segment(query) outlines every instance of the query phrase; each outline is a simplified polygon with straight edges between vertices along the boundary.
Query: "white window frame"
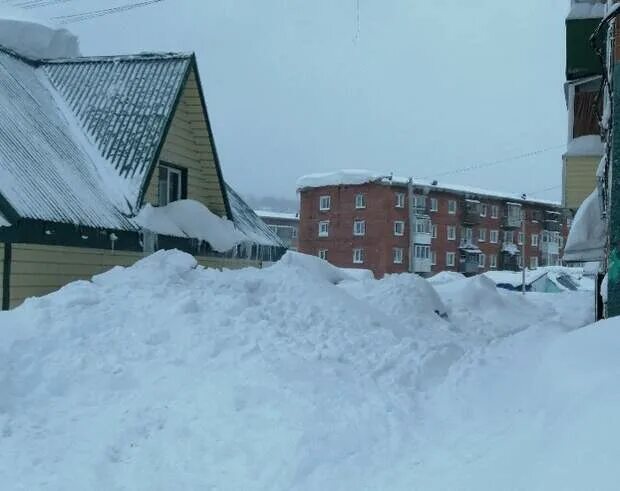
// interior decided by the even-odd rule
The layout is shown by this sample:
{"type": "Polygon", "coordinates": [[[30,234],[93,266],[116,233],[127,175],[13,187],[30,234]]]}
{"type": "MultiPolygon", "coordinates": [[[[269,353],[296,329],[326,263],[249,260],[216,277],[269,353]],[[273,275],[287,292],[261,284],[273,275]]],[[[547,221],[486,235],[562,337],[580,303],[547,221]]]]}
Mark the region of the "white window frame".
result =
{"type": "Polygon", "coordinates": [[[498,217],[499,219],[499,206],[497,205],[492,205],[491,208],[491,218],[497,219],[498,217]]]}
{"type": "Polygon", "coordinates": [[[363,264],[364,262],[364,249],[362,248],[354,248],[353,251],[353,263],[356,264],[363,264]]]}
{"type": "Polygon", "coordinates": [[[393,228],[394,236],[404,236],[405,232],[405,222],[403,221],[394,221],[393,228]],[[401,229],[399,234],[398,230],[399,225],[401,229]]]}
{"type": "Polygon", "coordinates": [[[329,220],[324,220],[326,221],[320,221],[319,223],[318,232],[318,236],[321,237],[329,237],[329,220]],[[324,226],[325,230],[322,230],[324,226]]]}
{"type": "Polygon", "coordinates": [[[364,193],[359,193],[355,195],[355,208],[358,209],[365,209],[366,207],[366,198],[364,193]]]}
{"type": "Polygon", "coordinates": [[[396,208],[404,208],[405,206],[405,193],[397,192],[395,195],[396,198],[395,205],[396,208]]]}
{"type": "Polygon", "coordinates": [[[404,250],[405,249],[397,247],[393,248],[393,263],[396,264],[403,264],[404,256],[404,250]]]}
{"type": "Polygon", "coordinates": [[[497,269],[497,255],[493,254],[494,255],[490,255],[489,259],[489,265],[491,269],[497,269]]]}
{"type": "Polygon", "coordinates": [[[457,204],[456,200],[448,200],[448,214],[453,215],[455,215],[457,211],[457,204]]]}
{"type": "Polygon", "coordinates": [[[432,266],[436,266],[437,264],[437,255],[436,251],[431,250],[431,264],[432,266]]]}
{"type": "Polygon", "coordinates": [[[456,226],[452,225],[448,225],[447,228],[447,240],[451,241],[455,241],[456,239],[456,226]]]}
{"type": "Polygon", "coordinates": [[[166,172],[165,189],[161,189],[162,180],[159,184],[159,191],[158,189],[159,197],[158,202],[159,206],[165,206],[175,201],[181,200],[183,196],[183,170],[164,164],[160,164],[160,167],[165,168],[166,172]],[[173,178],[177,180],[177,196],[171,196],[173,188],[171,183],[172,183],[173,178]]]}
{"type": "Polygon", "coordinates": [[[531,257],[530,258],[530,269],[537,269],[538,267],[538,258],[537,256],[533,256],[531,257]]]}
{"type": "Polygon", "coordinates": [[[480,209],[480,216],[482,217],[486,217],[488,212],[488,205],[484,203],[482,203],[480,209]]]}
{"type": "Polygon", "coordinates": [[[456,264],[456,253],[452,252],[447,252],[446,255],[446,267],[454,267],[456,264]]]}
{"type": "Polygon", "coordinates": [[[486,233],[487,229],[485,228],[479,228],[478,241],[479,242],[486,242],[486,233]]]}
{"type": "Polygon", "coordinates": [[[319,201],[319,210],[322,211],[327,211],[331,209],[331,196],[329,195],[321,195],[319,201]]]}
{"type": "Polygon", "coordinates": [[[499,241],[499,230],[490,230],[489,237],[489,242],[495,244],[497,244],[499,241]]]}
{"type": "Polygon", "coordinates": [[[436,224],[431,224],[431,238],[433,239],[437,239],[438,237],[438,225],[436,224]]]}
{"type": "Polygon", "coordinates": [[[433,212],[437,212],[438,210],[438,199],[436,198],[431,197],[430,200],[430,211],[433,212]]]}
{"type": "Polygon", "coordinates": [[[484,253],[480,253],[478,257],[478,264],[479,268],[485,268],[486,266],[486,256],[484,253]]]}
{"type": "Polygon", "coordinates": [[[518,232],[518,245],[523,245],[526,238],[525,233],[521,232],[518,232]]]}
{"type": "Polygon", "coordinates": [[[366,224],[365,220],[354,220],[353,229],[353,235],[356,236],[364,236],[366,232],[366,224]]]}
{"type": "Polygon", "coordinates": [[[511,230],[507,231],[505,229],[503,239],[504,244],[505,243],[510,243],[514,244],[514,231],[511,230]]]}
{"type": "Polygon", "coordinates": [[[531,239],[531,246],[534,247],[538,247],[539,241],[539,235],[537,234],[532,234],[531,239]]]}
{"type": "Polygon", "coordinates": [[[327,260],[327,257],[328,249],[319,249],[317,255],[320,259],[327,260]]]}
{"type": "Polygon", "coordinates": [[[415,245],[414,254],[416,259],[426,260],[430,258],[430,246],[426,245],[415,245]]]}

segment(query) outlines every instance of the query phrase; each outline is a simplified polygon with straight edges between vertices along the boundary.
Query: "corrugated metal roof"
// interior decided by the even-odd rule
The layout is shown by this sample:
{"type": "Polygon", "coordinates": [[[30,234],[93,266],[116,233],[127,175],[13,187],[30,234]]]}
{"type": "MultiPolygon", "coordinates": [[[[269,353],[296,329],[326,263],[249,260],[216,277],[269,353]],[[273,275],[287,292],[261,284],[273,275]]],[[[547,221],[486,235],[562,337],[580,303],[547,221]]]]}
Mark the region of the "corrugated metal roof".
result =
{"type": "Polygon", "coordinates": [[[225,188],[229,198],[234,223],[242,232],[256,243],[260,245],[267,245],[285,248],[286,247],[275,233],[271,231],[266,223],[261,220],[258,216],[232,188],[227,183],[225,188]]]}
{"type": "Polygon", "coordinates": [[[62,96],[71,111],[100,153],[128,183],[128,200],[135,203],[163,137],[169,118],[181,89],[191,61],[191,55],[148,55],[119,57],[85,58],[47,62],[43,67],[53,86],[62,96]]]}
{"type": "Polygon", "coordinates": [[[101,171],[83,146],[75,139],[74,130],[58,108],[53,94],[46,86],[46,82],[36,67],[0,49],[0,194],[20,217],[79,224],[95,227],[129,229],[134,229],[113,201],[103,183],[101,171]]]}

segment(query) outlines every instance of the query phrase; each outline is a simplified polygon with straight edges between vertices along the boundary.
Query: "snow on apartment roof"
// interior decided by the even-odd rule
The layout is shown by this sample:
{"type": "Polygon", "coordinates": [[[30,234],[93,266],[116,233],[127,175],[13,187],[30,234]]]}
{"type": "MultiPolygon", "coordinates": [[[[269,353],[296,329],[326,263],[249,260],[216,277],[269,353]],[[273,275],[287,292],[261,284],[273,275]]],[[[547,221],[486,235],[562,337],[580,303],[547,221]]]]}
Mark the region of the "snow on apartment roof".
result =
{"type": "Polygon", "coordinates": [[[566,20],[589,19],[603,18],[606,12],[606,6],[604,3],[592,2],[589,0],[581,1],[574,2],[568,15],[566,20]]]}
{"type": "MultiPolygon", "coordinates": [[[[407,184],[409,178],[388,175],[387,173],[379,173],[367,170],[351,169],[344,169],[333,172],[309,174],[301,177],[297,180],[297,189],[313,188],[342,185],[358,185],[373,182],[403,186],[407,184]]],[[[522,203],[527,202],[559,207],[560,202],[535,199],[524,199],[519,195],[494,191],[467,186],[440,183],[427,179],[413,178],[414,186],[463,194],[467,196],[482,196],[500,199],[509,199],[522,203]]]]}
{"type": "Polygon", "coordinates": [[[279,247],[285,247],[279,237],[274,233],[230,186],[226,183],[226,188],[230,202],[231,210],[235,224],[245,235],[250,240],[256,244],[279,247]]]}
{"type": "Polygon", "coordinates": [[[137,210],[140,192],[148,176],[192,59],[192,55],[146,55],[47,61],[26,60],[0,47],[0,192],[18,216],[94,227],[134,230],[135,226],[126,218],[137,210]]]}
{"type": "Polygon", "coordinates": [[[604,154],[604,144],[599,135],[584,135],[586,136],[581,136],[574,139],[568,144],[567,149],[566,156],[572,157],[589,156],[600,156],[604,154]]]}
{"type": "Polygon", "coordinates": [[[257,215],[262,218],[270,218],[279,219],[292,220],[299,221],[299,215],[295,213],[285,212],[278,212],[267,210],[254,210],[257,215]]]}

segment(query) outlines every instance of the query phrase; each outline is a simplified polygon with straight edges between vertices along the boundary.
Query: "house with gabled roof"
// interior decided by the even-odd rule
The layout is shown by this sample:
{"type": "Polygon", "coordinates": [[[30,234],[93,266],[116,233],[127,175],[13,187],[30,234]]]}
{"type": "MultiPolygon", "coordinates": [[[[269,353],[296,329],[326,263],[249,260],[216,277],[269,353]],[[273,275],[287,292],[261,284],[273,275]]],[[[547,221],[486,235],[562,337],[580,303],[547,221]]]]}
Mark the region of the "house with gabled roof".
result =
{"type": "Polygon", "coordinates": [[[41,60],[27,58],[0,46],[0,268],[2,309],[13,307],[29,296],[45,294],[73,280],[88,277],[115,265],[129,265],[144,254],[163,248],[179,248],[197,256],[201,264],[219,267],[234,267],[276,260],[284,253],[283,244],[224,181],[194,54],[162,54],[41,60]]]}

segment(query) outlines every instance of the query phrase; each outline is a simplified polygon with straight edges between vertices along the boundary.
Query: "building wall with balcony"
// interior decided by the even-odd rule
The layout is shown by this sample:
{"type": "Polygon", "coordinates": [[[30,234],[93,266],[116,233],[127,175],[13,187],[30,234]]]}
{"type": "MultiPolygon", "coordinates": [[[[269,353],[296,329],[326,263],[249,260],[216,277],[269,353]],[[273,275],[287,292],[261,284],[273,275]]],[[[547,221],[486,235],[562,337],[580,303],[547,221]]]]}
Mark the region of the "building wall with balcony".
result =
{"type": "MultiPolygon", "coordinates": [[[[322,255],[324,250],[328,262],[340,267],[371,269],[377,277],[392,273],[408,272],[409,230],[406,186],[388,185],[380,183],[359,184],[300,189],[300,213],[299,250],[307,254],[322,255]],[[365,220],[365,235],[355,237],[353,230],[355,220],[365,220]],[[329,233],[327,237],[318,237],[320,221],[329,221],[329,233]],[[364,263],[355,263],[353,253],[357,247],[364,250],[364,263]],[[394,235],[394,221],[404,222],[403,236],[398,237],[394,235]],[[320,196],[330,196],[330,210],[320,210],[320,196]],[[365,195],[365,209],[355,209],[356,194],[365,195]],[[394,264],[393,248],[403,249],[402,263],[394,264]],[[405,194],[403,207],[396,207],[398,193],[405,194]]],[[[443,271],[461,271],[470,274],[502,268],[502,249],[504,245],[504,231],[511,230],[518,252],[511,267],[515,268],[520,259],[522,246],[519,242],[520,228],[506,228],[505,219],[507,204],[513,200],[490,196],[474,196],[466,199],[479,202],[478,217],[474,217],[470,208],[469,214],[463,192],[436,189],[420,188],[415,191],[416,196],[426,195],[426,207],[417,211],[427,214],[436,233],[431,239],[430,250],[435,262],[430,269],[431,273],[443,271]],[[477,249],[483,256],[477,268],[472,267],[471,251],[477,249]],[[461,256],[470,245],[467,264],[460,262],[461,256]],[[453,265],[447,264],[450,256],[455,259],[453,265]],[[472,240],[466,239],[470,233],[472,240]]],[[[551,209],[559,218],[560,236],[565,238],[567,232],[563,215],[559,215],[560,206],[556,205],[523,201],[521,208],[525,217],[525,265],[543,265],[542,234],[545,229],[545,212],[551,209]],[[539,237],[533,241],[532,235],[539,237]]],[[[420,244],[428,243],[426,237],[415,241],[420,244]]]]}

